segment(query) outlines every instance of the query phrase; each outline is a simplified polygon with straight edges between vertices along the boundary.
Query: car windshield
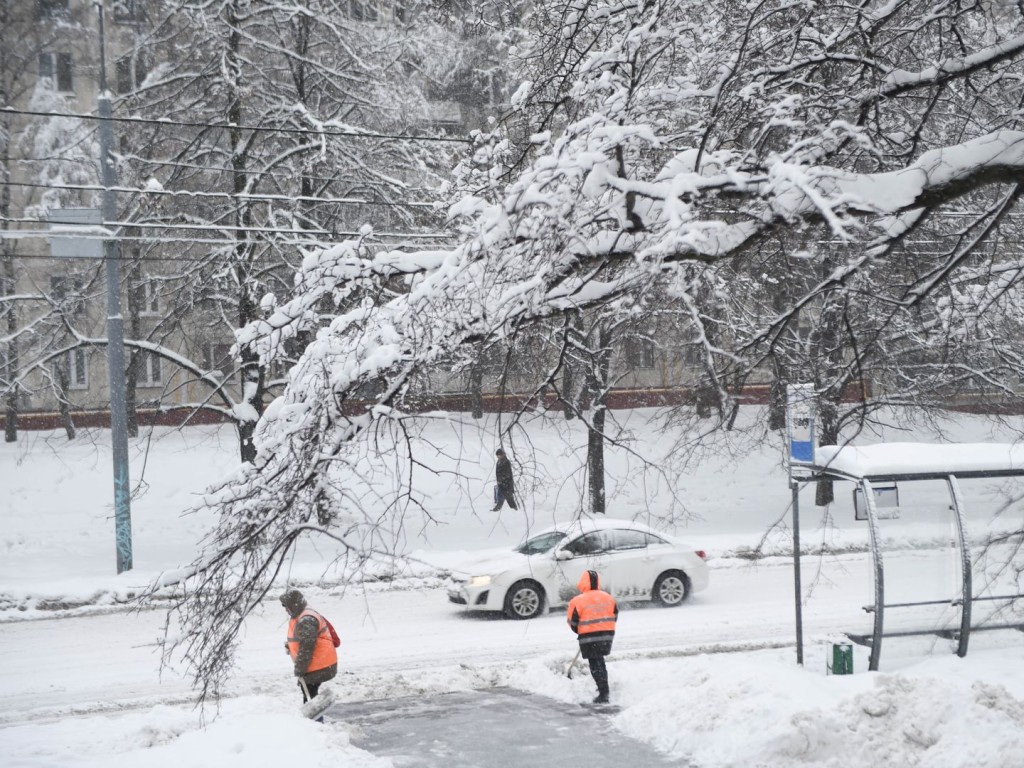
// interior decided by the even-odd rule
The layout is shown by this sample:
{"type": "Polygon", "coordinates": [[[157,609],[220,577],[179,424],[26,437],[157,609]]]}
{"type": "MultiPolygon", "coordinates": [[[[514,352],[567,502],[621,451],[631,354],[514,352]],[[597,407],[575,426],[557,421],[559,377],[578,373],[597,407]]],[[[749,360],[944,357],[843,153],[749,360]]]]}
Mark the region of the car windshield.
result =
{"type": "Polygon", "coordinates": [[[516,548],[516,552],[526,555],[530,555],[542,553],[549,551],[560,541],[567,535],[561,531],[549,531],[526,540],[523,544],[516,548]]]}

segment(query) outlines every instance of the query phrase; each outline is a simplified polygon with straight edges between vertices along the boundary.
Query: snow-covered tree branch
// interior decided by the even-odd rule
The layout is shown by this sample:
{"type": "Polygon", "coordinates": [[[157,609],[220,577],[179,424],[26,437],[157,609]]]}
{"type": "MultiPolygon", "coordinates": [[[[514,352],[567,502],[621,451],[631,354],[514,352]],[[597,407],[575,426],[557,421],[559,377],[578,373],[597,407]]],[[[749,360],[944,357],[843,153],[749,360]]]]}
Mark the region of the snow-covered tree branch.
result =
{"type": "MultiPolygon", "coordinates": [[[[980,377],[998,376],[991,364],[1009,340],[995,332],[1018,310],[1019,244],[1007,252],[991,245],[1015,228],[1013,188],[1024,178],[1024,126],[1021,121],[1024,45],[1019,18],[990,15],[984,2],[810,3],[587,2],[564,0],[536,12],[562,21],[521,50],[523,80],[509,125],[528,126],[514,165],[494,169],[508,184],[464,196],[449,212],[464,239],[451,250],[400,251],[371,249],[369,237],[308,254],[299,272],[296,295],[238,333],[238,343],[266,359],[287,336],[303,329],[315,332],[279,398],[266,410],[256,431],[257,458],[206,502],[221,514],[221,525],[195,569],[196,588],[182,602],[186,624],[199,633],[211,584],[232,591],[231,618],[238,623],[266,591],[295,533],[309,525],[370,526],[416,487],[413,475],[394,476],[394,498],[366,501],[353,492],[382,463],[367,449],[371,436],[403,425],[403,397],[415,376],[440,362],[468,357],[475,343],[507,337],[519,328],[586,309],[622,316],[650,297],[679,304],[704,352],[704,385],[715,394],[722,425],[728,425],[729,401],[753,374],[774,371],[779,380],[812,379],[825,402],[825,434],[834,438],[846,417],[838,405],[848,385],[874,375],[889,377],[922,396],[964,383],[965,369],[938,355],[929,334],[940,328],[946,340],[967,332],[963,313],[950,306],[984,293],[996,273],[1001,301],[971,302],[971,326],[992,330],[992,345],[966,365],[980,377]],[[379,393],[371,404],[352,410],[353,394],[370,381],[379,393]],[[811,311],[818,313],[810,333],[789,333],[811,311]],[[911,365],[910,349],[929,365],[911,365]],[[894,352],[906,364],[893,373],[894,352]],[[318,316],[329,299],[336,311],[318,316]]],[[[197,674],[208,682],[224,671],[200,648],[197,674]]]]}

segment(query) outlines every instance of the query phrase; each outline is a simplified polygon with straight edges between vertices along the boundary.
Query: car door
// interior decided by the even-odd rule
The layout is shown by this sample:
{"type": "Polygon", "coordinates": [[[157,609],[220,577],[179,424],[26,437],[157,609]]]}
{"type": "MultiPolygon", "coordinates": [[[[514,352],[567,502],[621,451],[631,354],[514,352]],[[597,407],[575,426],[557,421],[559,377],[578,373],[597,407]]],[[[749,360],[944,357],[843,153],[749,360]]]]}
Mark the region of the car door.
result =
{"type": "Polygon", "coordinates": [[[651,575],[655,565],[648,549],[648,537],[645,532],[622,528],[608,531],[609,549],[606,558],[607,583],[613,595],[618,599],[649,599],[655,575],[651,575]]]}
{"type": "Polygon", "coordinates": [[[559,576],[558,594],[560,602],[565,603],[578,593],[576,585],[585,570],[597,570],[604,582],[610,553],[610,538],[605,530],[587,532],[567,540],[560,545],[556,554],[559,576]]]}

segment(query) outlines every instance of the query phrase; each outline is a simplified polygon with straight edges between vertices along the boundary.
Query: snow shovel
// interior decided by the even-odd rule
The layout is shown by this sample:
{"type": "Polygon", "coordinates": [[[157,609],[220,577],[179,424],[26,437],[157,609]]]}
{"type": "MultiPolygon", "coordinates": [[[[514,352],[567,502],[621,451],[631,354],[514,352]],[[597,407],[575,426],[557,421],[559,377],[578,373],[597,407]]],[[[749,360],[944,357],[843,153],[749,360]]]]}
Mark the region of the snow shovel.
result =
{"type": "Polygon", "coordinates": [[[579,658],[581,654],[581,649],[579,649],[573,658],[568,665],[566,669],[566,676],[570,679],[572,679],[572,674],[574,666],[576,662],[579,658]]]}
{"type": "Polygon", "coordinates": [[[321,689],[315,697],[310,697],[309,691],[304,679],[300,677],[299,680],[301,687],[307,700],[301,707],[302,714],[307,718],[315,720],[321,716],[334,702],[335,697],[332,691],[328,689],[321,689]]]}

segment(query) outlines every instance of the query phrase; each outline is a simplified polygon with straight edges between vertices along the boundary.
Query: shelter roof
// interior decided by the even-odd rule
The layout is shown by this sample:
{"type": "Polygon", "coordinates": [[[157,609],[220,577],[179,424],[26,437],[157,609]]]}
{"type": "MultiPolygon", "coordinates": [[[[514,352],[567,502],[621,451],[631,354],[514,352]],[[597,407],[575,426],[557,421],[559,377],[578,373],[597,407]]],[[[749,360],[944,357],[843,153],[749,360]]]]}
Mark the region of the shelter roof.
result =
{"type": "Polygon", "coordinates": [[[974,443],[944,444],[895,442],[863,446],[843,445],[820,446],[816,449],[814,466],[807,468],[814,473],[846,479],[890,480],[943,478],[951,474],[961,477],[989,477],[1024,475],[1024,443],[974,443]]]}

